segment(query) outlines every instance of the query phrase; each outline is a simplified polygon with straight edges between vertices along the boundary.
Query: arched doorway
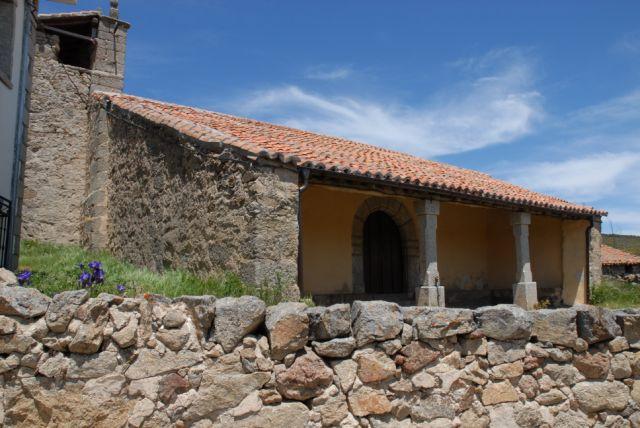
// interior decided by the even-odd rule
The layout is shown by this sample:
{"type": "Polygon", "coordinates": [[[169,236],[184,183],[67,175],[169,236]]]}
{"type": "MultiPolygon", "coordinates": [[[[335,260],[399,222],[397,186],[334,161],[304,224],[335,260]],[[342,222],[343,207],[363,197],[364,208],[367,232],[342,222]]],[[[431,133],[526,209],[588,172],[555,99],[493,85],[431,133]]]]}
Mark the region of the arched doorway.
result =
{"type": "Polygon", "coordinates": [[[363,260],[365,293],[402,293],[406,291],[406,281],[404,265],[403,243],[400,229],[391,216],[382,211],[374,211],[365,219],[363,234],[363,260]]]}

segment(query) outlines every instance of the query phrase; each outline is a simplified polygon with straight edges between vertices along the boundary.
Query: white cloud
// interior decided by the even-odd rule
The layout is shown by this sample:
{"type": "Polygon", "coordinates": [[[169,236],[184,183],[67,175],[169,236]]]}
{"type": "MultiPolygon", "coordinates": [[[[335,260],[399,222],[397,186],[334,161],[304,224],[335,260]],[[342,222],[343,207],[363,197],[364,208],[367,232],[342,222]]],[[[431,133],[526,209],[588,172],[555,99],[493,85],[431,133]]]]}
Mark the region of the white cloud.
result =
{"type": "Polygon", "coordinates": [[[636,167],[640,159],[640,153],[624,152],[621,153],[601,153],[555,162],[539,162],[515,166],[509,171],[504,171],[498,175],[504,176],[507,180],[541,192],[550,193],[573,201],[592,202],[618,192],[621,185],[628,185],[629,179],[633,182],[640,177],[636,167]]]}
{"type": "Polygon", "coordinates": [[[345,79],[352,75],[353,71],[350,67],[338,67],[334,68],[318,67],[313,67],[308,70],[305,74],[306,79],[321,80],[338,80],[345,79]]]}
{"type": "Polygon", "coordinates": [[[619,208],[609,209],[609,216],[603,219],[602,232],[605,233],[640,235],[640,209],[635,210],[631,210],[627,208],[617,209],[619,208]]]}
{"type": "Polygon", "coordinates": [[[600,128],[613,125],[617,126],[621,123],[635,122],[636,126],[640,118],[640,90],[636,89],[627,94],[606,101],[598,104],[581,109],[569,115],[569,121],[568,125],[577,127],[581,125],[588,125],[588,131],[593,132],[594,128],[600,128]]]}
{"type": "Polygon", "coordinates": [[[635,54],[640,54],[640,31],[635,31],[626,34],[617,41],[613,46],[613,50],[620,53],[635,54]]]}
{"type": "Polygon", "coordinates": [[[500,58],[500,62],[486,58],[470,68],[477,75],[469,82],[462,83],[424,101],[421,106],[417,107],[367,100],[353,96],[326,96],[295,86],[285,86],[258,92],[237,104],[237,109],[244,114],[264,116],[269,120],[295,127],[326,134],[339,136],[427,157],[461,152],[513,141],[532,132],[535,122],[542,117],[541,96],[533,87],[532,66],[520,56],[508,52],[503,54],[489,53],[490,57],[500,58]],[[488,68],[488,63],[497,65],[488,68]]]}

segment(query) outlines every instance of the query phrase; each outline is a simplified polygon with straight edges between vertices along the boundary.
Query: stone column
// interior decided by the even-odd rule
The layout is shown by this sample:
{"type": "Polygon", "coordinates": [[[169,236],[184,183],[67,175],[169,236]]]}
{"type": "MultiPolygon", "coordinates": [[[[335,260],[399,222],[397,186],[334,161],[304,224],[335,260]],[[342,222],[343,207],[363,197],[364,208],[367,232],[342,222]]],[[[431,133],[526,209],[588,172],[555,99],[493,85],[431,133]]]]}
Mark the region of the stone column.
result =
{"type": "Polygon", "coordinates": [[[514,303],[526,310],[532,310],[537,303],[537,284],[533,281],[531,268],[529,244],[529,226],[531,223],[531,216],[529,213],[519,212],[512,215],[512,223],[515,240],[516,258],[516,282],[513,286],[514,303]]]}
{"type": "Polygon", "coordinates": [[[416,289],[416,304],[419,306],[445,306],[445,297],[444,288],[440,283],[437,260],[437,241],[436,237],[437,225],[437,221],[440,206],[439,201],[425,200],[415,202],[415,208],[419,221],[420,232],[423,244],[422,251],[420,255],[421,261],[421,265],[425,270],[421,278],[421,282],[416,289]]]}
{"type": "Polygon", "coordinates": [[[601,249],[602,242],[601,227],[601,216],[594,216],[591,226],[589,229],[589,234],[588,238],[589,240],[589,274],[588,278],[589,296],[591,296],[593,291],[593,287],[599,284],[602,280],[602,272],[601,249]]]}

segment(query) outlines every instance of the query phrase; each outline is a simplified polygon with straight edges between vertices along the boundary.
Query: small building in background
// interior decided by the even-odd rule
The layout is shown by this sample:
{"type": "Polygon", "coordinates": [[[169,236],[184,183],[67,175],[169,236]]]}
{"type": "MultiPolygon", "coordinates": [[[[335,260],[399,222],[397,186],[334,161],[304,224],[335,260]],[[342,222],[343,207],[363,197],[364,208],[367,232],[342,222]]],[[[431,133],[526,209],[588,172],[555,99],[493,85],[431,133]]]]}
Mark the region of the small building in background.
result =
{"type": "Polygon", "coordinates": [[[602,244],[602,269],[603,275],[620,278],[624,278],[628,275],[632,275],[636,278],[640,278],[640,256],[635,255],[613,247],[602,244]]]}

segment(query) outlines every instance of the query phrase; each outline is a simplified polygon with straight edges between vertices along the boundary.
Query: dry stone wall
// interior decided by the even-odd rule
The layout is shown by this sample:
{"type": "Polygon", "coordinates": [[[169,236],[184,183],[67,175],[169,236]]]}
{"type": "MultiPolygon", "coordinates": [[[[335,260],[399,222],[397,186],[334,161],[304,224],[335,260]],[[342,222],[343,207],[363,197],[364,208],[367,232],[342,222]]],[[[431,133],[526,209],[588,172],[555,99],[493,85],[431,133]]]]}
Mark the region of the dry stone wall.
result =
{"type": "Polygon", "coordinates": [[[51,299],[32,289],[0,285],[0,379],[1,391],[0,422],[3,426],[152,427],[330,427],[484,427],[491,426],[552,427],[636,427],[640,422],[640,311],[611,311],[590,306],[527,312],[509,304],[473,310],[399,306],[390,302],[374,301],[309,308],[300,303],[284,303],[268,307],[256,297],[224,298],[189,296],[170,299],[155,295],[132,298],[103,294],[91,299],[85,290],[62,292],[51,299]]]}

